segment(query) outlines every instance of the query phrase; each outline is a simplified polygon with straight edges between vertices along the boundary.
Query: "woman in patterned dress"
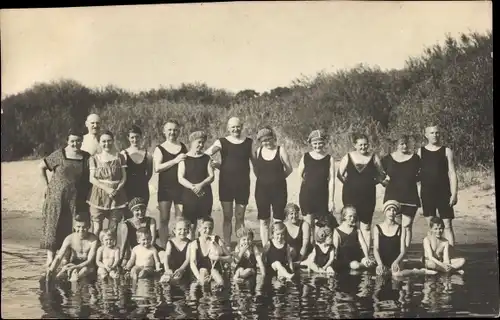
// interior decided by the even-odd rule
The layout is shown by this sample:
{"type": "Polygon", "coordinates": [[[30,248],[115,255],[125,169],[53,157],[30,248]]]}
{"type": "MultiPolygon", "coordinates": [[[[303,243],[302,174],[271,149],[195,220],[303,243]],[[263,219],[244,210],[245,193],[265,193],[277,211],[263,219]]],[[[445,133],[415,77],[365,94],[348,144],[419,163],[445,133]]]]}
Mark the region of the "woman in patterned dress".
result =
{"type": "Polygon", "coordinates": [[[68,134],[66,147],[57,150],[42,160],[39,166],[42,178],[46,185],[45,198],[42,210],[43,218],[42,234],[40,248],[47,250],[47,266],[51,265],[56,250],[60,248],[65,237],[72,233],[72,224],[73,216],[80,212],[88,212],[88,208],[85,201],[89,188],[88,179],[89,171],[88,164],[88,160],[90,156],[87,152],[80,150],[82,143],[83,133],[71,129],[68,134]],[[50,181],[47,176],[47,169],[53,173],[50,181]]]}

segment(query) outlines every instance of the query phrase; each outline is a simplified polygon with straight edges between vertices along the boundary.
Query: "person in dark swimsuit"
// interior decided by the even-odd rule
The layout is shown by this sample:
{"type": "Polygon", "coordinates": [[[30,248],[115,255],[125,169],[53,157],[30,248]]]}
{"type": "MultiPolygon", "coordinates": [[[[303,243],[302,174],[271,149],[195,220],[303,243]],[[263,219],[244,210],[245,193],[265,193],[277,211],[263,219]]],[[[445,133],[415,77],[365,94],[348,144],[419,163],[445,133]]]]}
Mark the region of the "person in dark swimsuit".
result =
{"type": "Polygon", "coordinates": [[[122,153],[125,157],[127,162],[127,166],[126,170],[127,174],[127,179],[125,185],[126,194],[129,201],[136,197],[139,197],[145,200],[147,206],[150,197],[149,186],[149,181],[153,172],[152,159],[148,154],[147,149],[141,149],[142,130],[138,126],[134,125],[128,130],[128,138],[130,143],[130,147],[122,151],[122,153]]]}
{"type": "Polygon", "coordinates": [[[217,139],[212,146],[204,152],[211,157],[219,151],[222,159],[220,163],[212,159],[212,165],[216,168],[220,170],[219,181],[219,198],[221,202],[224,217],[223,220],[223,238],[226,243],[230,244],[232,232],[232,220],[234,214],[235,220],[235,230],[238,230],[244,226],[244,221],[245,211],[248,203],[250,191],[250,163],[252,156],[252,139],[242,137],[243,124],[240,119],[234,117],[228,120],[227,128],[230,134],[224,138],[217,139]],[[233,210],[233,202],[234,204],[234,213],[233,210]]]}
{"type": "Polygon", "coordinates": [[[196,228],[197,220],[202,218],[211,216],[213,201],[213,196],[210,184],[214,181],[214,174],[213,169],[210,163],[210,157],[202,152],[208,135],[202,131],[196,131],[189,136],[190,148],[184,161],[179,163],[178,172],[178,179],[180,184],[184,187],[182,197],[183,207],[182,216],[191,223],[191,232],[193,240],[196,228]]]}
{"type": "Polygon", "coordinates": [[[218,286],[223,286],[224,283],[222,262],[230,262],[232,258],[230,254],[226,249],[226,245],[218,235],[212,235],[214,224],[213,219],[210,217],[204,216],[201,221],[198,228],[199,234],[199,238],[190,243],[189,251],[190,267],[194,276],[201,285],[207,284],[213,279],[218,286]]]}
{"type": "Polygon", "coordinates": [[[257,265],[260,269],[263,277],[265,277],[265,270],[262,259],[262,255],[259,249],[253,244],[254,234],[252,230],[245,228],[243,228],[237,231],[237,235],[239,239],[233,258],[235,263],[233,280],[238,281],[257,275],[257,265]]]}
{"type": "Polygon", "coordinates": [[[266,274],[272,275],[276,275],[280,278],[291,279],[294,277],[291,250],[289,246],[286,242],[286,227],[283,222],[278,222],[273,223],[272,232],[272,238],[266,245],[264,252],[265,261],[264,262],[266,269],[266,274]]]}
{"type": "Polygon", "coordinates": [[[384,213],[384,220],[381,224],[377,224],[373,232],[374,242],[374,256],[377,263],[376,273],[380,275],[390,272],[396,273],[401,270],[401,264],[406,252],[405,229],[396,223],[396,216],[400,210],[401,206],[397,201],[389,200],[384,203],[383,211],[384,213]]]}
{"type": "Polygon", "coordinates": [[[174,238],[168,240],[165,250],[165,259],[163,262],[165,271],[160,282],[168,282],[171,280],[179,280],[185,277],[188,273],[184,272],[188,270],[189,262],[189,257],[188,252],[189,240],[187,237],[190,227],[190,222],[180,218],[175,225],[174,234],[174,238]]]}
{"type": "Polygon", "coordinates": [[[333,233],[331,228],[327,226],[318,226],[316,229],[316,241],[314,247],[309,255],[306,260],[302,261],[301,265],[307,266],[309,270],[316,272],[327,273],[333,273],[332,265],[334,261],[335,255],[335,249],[333,246],[333,233]]]}
{"type": "Polygon", "coordinates": [[[401,223],[406,233],[406,247],[410,245],[412,233],[412,226],[415,215],[420,205],[420,201],[417,189],[417,185],[420,168],[420,158],[415,154],[410,151],[408,147],[409,139],[408,135],[401,135],[397,141],[397,150],[391,154],[389,154],[382,159],[382,165],[386,174],[386,178],[382,183],[385,187],[384,203],[390,200],[397,201],[400,205],[400,213],[402,214],[401,223]]]}
{"type": "Polygon", "coordinates": [[[131,251],[138,243],[136,233],[139,228],[144,227],[149,230],[152,236],[151,244],[156,248],[161,258],[163,257],[164,251],[161,247],[156,244],[157,235],[158,235],[156,220],[152,217],[146,216],[147,209],[145,200],[137,197],[131,200],[128,205],[128,208],[133,215],[132,217],[119,224],[119,236],[118,243],[119,243],[121,259],[122,263],[126,262],[130,256],[131,251]]]}
{"type": "Polygon", "coordinates": [[[277,146],[275,134],[271,128],[265,127],[258,132],[257,139],[262,145],[256,152],[253,161],[254,172],[256,176],[255,199],[258,212],[258,218],[260,222],[260,228],[262,245],[265,246],[269,238],[268,233],[271,214],[271,207],[274,220],[284,221],[285,217],[284,211],[287,200],[287,186],[286,179],[291,173],[293,169],[286,151],[283,147],[277,146]]]}
{"type": "Polygon", "coordinates": [[[453,156],[453,153],[451,149],[441,145],[440,127],[434,125],[425,128],[425,136],[429,144],[417,150],[421,160],[421,169],[420,173],[421,189],[421,195],[423,214],[429,222],[431,217],[436,216],[436,211],[439,212],[439,217],[444,221],[444,236],[449,242],[452,247],[455,243],[455,238],[452,226],[452,220],[455,216],[453,207],[457,202],[458,183],[453,156]]]}
{"type": "Polygon", "coordinates": [[[311,248],[310,238],[311,240],[310,231],[311,229],[308,223],[300,218],[300,208],[296,204],[290,203],[285,206],[285,214],[286,218],[285,225],[287,230],[286,235],[286,241],[289,246],[292,250],[292,261],[295,262],[301,261],[307,257],[311,248]]]}
{"type": "Polygon", "coordinates": [[[368,248],[361,232],[357,227],[357,222],[358,218],[356,210],[353,206],[345,206],[341,211],[341,224],[333,231],[333,244],[337,251],[334,264],[334,268],[338,270],[351,269],[358,269],[362,267],[366,268],[372,266],[373,262],[369,258],[368,248]]]}
{"type": "Polygon", "coordinates": [[[379,157],[375,154],[370,154],[368,151],[369,144],[366,135],[360,134],[354,134],[353,139],[355,151],[349,153],[343,157],[340,163],[337,177],[343,183],[342,200],[344,206],[354,206],[359,217],[361,231],[369,249],[371,242],[371,225],[376,202],[376,184],[382,182],[385,176],[379,157]]]}
{"type": "MultiPolygon", "coordinates": [[[[325,146],[328,140],[327,134],[322,130],[314,130],[309,134],[308,141],[312,148],[312,151],[305,153],[299,163],[298,170],[301,181],[301,185],[299,195],[299,204],[305,221],[309,223],[311,230],[310,234],[314,235],[315,220],[327,215],[333,215],[335,212],[334,198],[335,190],[335,162],[331,155],[326,153],[325,146]]],[[[311,242],[314,243],[314,237],[311,237],[311,242]]]]}
{"type": "Polygon", "coordinates": [[[158,176],[158,205],[160,213],[159,223],[160,239],[163,246],[166,246],[169,235],[168,227],[170,219],[170,210],[173,203],[176,217],[181,216],[182,210],[182,206],[181,202],[183,188],[178,181],[177,172],[178,168],[178,164],[186,158],[187,148],[183,143],[178,142],[180,124],[175,120],[168,120],[164,126],[164,134],[166,138],[165,142],[155,148],[153,155],[154,169],[158,176]]]}

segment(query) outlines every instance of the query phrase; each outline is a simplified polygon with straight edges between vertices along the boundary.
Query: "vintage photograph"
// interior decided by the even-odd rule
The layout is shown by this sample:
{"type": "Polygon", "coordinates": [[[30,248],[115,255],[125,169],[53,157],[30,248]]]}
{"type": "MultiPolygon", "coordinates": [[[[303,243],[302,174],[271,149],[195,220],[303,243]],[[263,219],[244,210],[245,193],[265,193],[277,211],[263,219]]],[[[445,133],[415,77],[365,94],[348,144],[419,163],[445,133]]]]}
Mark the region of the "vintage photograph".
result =
{"type": "Polygon", "coordinates": [[[492,1],[411,2],[397,1],[269,1],[15,9],[0,10],[1,70],[2,318],[111,319],[308,319],[498,317],[500,298],[494,164],[492,1]]]}

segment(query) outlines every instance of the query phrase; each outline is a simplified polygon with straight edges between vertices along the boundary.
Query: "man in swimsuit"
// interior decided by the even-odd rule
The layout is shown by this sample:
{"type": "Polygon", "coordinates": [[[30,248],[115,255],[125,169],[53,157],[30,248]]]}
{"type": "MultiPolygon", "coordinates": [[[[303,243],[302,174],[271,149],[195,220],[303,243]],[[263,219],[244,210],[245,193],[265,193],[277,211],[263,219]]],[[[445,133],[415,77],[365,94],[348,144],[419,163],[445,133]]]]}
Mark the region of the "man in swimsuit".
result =
{"type": "Polygon", "coordinates": [[[100,127],[100,117],[96,114],[90,114],[87,118],[85,124],[88,130],[87,134],[83,136],[83,140],[82,144],[81,149],[87,152],[92,156],[98,152],[100,147],[98,139],[100,127]]]}
{"type": "Polygon", "coordinates": [[[232,219],[234,213],[235,219],[235,230],[238,230],[244,226],[244,218],[246,207],[248,203],[250,188],[250,163],[252,156],[252,139],[248,138],[242,138],[241,134],[243,127],[243,122],[238,118],[234,117],[229,119],[227,126],[230,136],[216,140],[212,146],[204,152],[211,157],[219,151],[221,155],[221,163],[213,161],[212,165],[220,170],[219,183],[219,197],[223,211],[223,237],[226,244],[230,245],[232,230],[232,219]],[[235,203],[234,212],[233,211],[233,202],[235,203]]]}
{"type": "Polygon", "coordinates": [[[454,217],[454,211],[453,207],[457,202],[457,193],[458,185],[452,149],[441,145],[440,128],[436,125],[425,127],[425,136],[428,142],[426,146],[418,149],[417,153],[421,159],[421,169],[420,173],[421,189],[420,195],[422,202],[423,215],[429,222],[432,217],[436,216],[438,210],[440,218],[444,221],[444,236],[452,247],[455,242],[455,238],[452,226],[452,220],[454,217]]]}

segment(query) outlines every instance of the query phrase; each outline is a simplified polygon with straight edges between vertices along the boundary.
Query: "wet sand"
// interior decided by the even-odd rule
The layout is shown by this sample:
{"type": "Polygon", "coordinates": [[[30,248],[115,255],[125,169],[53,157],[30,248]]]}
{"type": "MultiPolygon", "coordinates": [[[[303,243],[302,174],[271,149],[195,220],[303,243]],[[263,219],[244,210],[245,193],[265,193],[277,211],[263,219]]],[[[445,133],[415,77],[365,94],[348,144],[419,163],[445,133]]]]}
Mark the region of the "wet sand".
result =
{"type": "MultiPolygon", "coordinates": [[[[42,222],[41,209],[43,201],[43,185],[38,175],[37,165],[40,161],[19,161],[21,162],[2,163],[2,308],[2,317],[40,317],[41,311],[32,307],[40,304],[37,298],[38,280],[43,270],[44,256],[42,251],[38,249],[42,222]]],[[[496,211],[494,182],[492,177],[490,181],[485,181],[479,186],[470,187],[459,192],[459,201],[455,208],[456,216],[454,226],[457,243],[467,245],[487,243],[497,245],[496,211]]],[[[222,214],[218,194],[218,176],[212,185],[214,193],[214,207],[215,233],[222,235],[222,214]]],[[[412,244],[420,244],[427,231],[425,221],[419,209],[415,220],[412,244]]],[[[246,218],[246,225],[256,231],[256,236],[258,239],[258,226],[255,203],[251,192],[246,218]]],[[[298,196],[300,181],[295,171],[288,179],[289,202],[298,203],[298,196]]],[[[157,176],[153,175],[150,186],[151,198],[148,210],[151,216],[158,218],[156,195],[157,176]]],[[[379,186],[377,190],[377,205],[373,223],[382,222],[381,208],[384,188],[379,186]]],[[[337,180],[335,202],[338,211],[341,207],[341,184],[337,180]]],[[[255,180],[252,176],[252,192],[255,184],[255,180]]]]}

